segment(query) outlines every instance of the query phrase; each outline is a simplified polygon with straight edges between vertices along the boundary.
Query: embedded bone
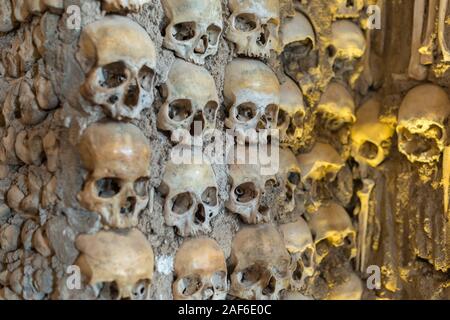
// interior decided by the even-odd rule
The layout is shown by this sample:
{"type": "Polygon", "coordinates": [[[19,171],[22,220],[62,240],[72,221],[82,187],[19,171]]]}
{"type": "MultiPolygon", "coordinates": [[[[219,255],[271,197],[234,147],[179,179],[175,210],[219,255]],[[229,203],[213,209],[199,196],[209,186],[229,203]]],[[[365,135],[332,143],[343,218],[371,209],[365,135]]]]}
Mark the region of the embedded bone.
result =
{"type": "Polygon", "coordinates": [[[11,252],[15,250],[19,247],[20,243],[20,229],[18,226],[9,224],[5,224],[0,227],[0,246],[2,251],[7,252],[11,252]]]}
{"type": "Polygon", "coordinates": [[[353,272],[352,271],[348,278],[342,283],[332,288],[327,297],[327,300],[361,300],[363,292],[363,284],[361,280],[358,275],[353,272]]]}
{"type": "Polygon", "coordinates": [[[36,100],[40,108],[44,110],[53,110],[59,106],[59,100],[57,96],[54,91],[51,81],[42,76],[43,75],[38,74],[34,79],[34,87],[36,94],[36,100]]]}
{"type": "Polygon", "coordinates": [[[434,31],[435,33],[437,10],[438,4],[438,0],[428,0],[428,6],[427,23],[423,42],[419,51],[420,53],[420,60],[421,64],[426,65],[431,65],[434,60],[433,51],[434,53],[434,42],[435,38],[434,31]]]}
{"type": "Polygon", "coordinates": [[[303,218],[299,217],[295,222],[281,225],[280,229],[283,236],[286,247],[292,258],[293,263],[295,267],[292,276],[292,289],[300,290],[304,287],[306,278],[313,276],[315,269],[315,248],[311,232],[306,222],[303,218]]]}
{"type": "Polygon", "coordinates": [[[44,120],[47,114],[39,108],[35,95],[32,90],[31,86],[26,81],[22,81],[20,87],[19,95],[17,98],[18,105],[18,109],[21,115],[20,122],[25,125],[34,125],[38,124],[44,120]]]}
{"type": "Polygon", "coordinates": [[[315,213],[311,214],[308,224],[313,235],[316,249],[316,263],[319,263],[328,255],[329,251],[328,246],[343,247],[350,252],[348,252],[350,260],[356,256],[356,233],[349,215],[343,207],[335,203],[329,203],[331,204],[319,208],[315,213]]]}
{"type": "Polygon", "coordinates": [[[154,263],[154,257],[152,248],[144,235],[136,229],[131,230],[109,231],[100,231],[93,235],[84,234],[77,237],[76,242],[76,247],[81,252],[75,264],[80,267],[81,271],[87,278],[88,284],[92,286],[107,283],[116,285],[118,292],[118,298],[145,299],[153,277],[154,263]]]}
{"type": "Polygon", "coordinates": [[[314,49],[316,45],[316,38],[313,26],[309,20],[306,15],[301,12],[296,11],[294,16],[288,18],[283,24],[281,28],[281,36],[283,49],[284,48],[291,43],[310,41],[314,49]]]}
{"type": "Polygon", "coordinates": [[[352,60],[360,58],[364,55],[366,48],[366,43],[364,35],[362,31],[358,25],[348,20],[339,20],[332,23],[332,37],[331,42],[332,48],[335,53],[334,57],[338,59],[348,60],[352,60]]]}
{"type": "Polygon", "coordinates": [[[405,97],[402,102],[399,113],[399,122],[396,130],[398,135],[398,145],[399,151],[405,155],[410,162],[432,163],[439,160],[447,139],[447,135],[444,123],[450,114],[450,101],[446,92],[440,86],[429,84],[424,84],[416,87],[410,90],[405,97]]]}
{"type": "Polygon", "coordinates": [[[13,18],[13,9],[12,5],[11,0],[5,0],[0,3],[0,32],[8,32],[14,29],[15,24],[13,18]]]}
{"type": "Polygon", "coordinates": [[[24,249],[29,251],[32,247],[32,239],[33,235],[35,232],[39,227],[32,219],[29,219],[24,222],[21,228],[21,232],[20,235],[21,239],[21,243],[24,249]]]}
{"type": "Polygon", "coordinates": [[[44,152],[42,144],[42,139],[36,134],[23,130],[16,136],[15,147],[15,152],[18,158],[26,164],[29,165],[38,165],[42,164],[44,152]]]}
{"type": "Polygon", "coordinates": [[[388,123],[384,122],[380,119],[381,113],[381,102],[376,98],[371,98],[359,108],[356,117],[356,121],[351,130],[352,150],[352,157],[361,165],[368,165],[372,167],[376,167],[382,163],[389,154],[392,143],[392,138],[395,132],[394,126],[388,123]]]}
{"type": "Polygon", "coordinates": [[[420,59],[421,58],[419,50],[421,47],[422,36],[423,32],[426,0],[415,0],[414,5],[414,19],[412,35],[411,53],[409,66],[408,73],[411,78],[421,81],[426,79],[427,75],[427,68],[421,64],[420,59]]]}
{"type": "Polygon", "coordinates": [[[99,214],[106,225],[113,228],[128,228],[137,225],[140,212],[147,207],[149,199],[149,188],[148,184],[150,174],[149,167],[151,152],[147,139],[137,127],[131,124],[112,122],[95,123],[86,129],[81,138],[78,148],[84,168],[89,172],[82,191],[78,195],[78,199],[83,207],[99,214]]]}
{"type": "Polygon", "coordinates": [[[64,0],[12,0],[14,8],[14,16],[17,21],[21,22],[25,22],[33,15],[40,15],[47,11],[58,13],[62,12],[64,8],[64,0]]]}
{"type": "Polygon", "coordinates": [[[230,279],[231,279],[230,295],[234,296],[241,299],[252,300],[274,300],[279,299],[281,292],[289,288],[291,276],[290,265],[290,256],[286,249],[282,236],[275,227],[269,224],[254,226],[248,226],[241,229],[235,236],[232,243],[230,263],[232,272],[230,279]]]}
{"type": "Polygon", "coordinates": [[[143,5],[150,3],[150,0],[102,0],[102,9],[108,12],[132,12],[136,13],[140,11],[143,5]]]}
{"type": "Polygon", "coordinates": [[[178,250],[175,259],[174,267],[176,279],[173,284],[173,295],[176,300],[225,300],[228,289],[227,276],[227,270],[224,253],[215,240],[207,238],[199,238],[185,241],[178,250]]]}
{"type": "Polygon", "coordinates": [[[156,53],[154,44],[145,30],[139,25],[128,18],[117,16],[106,16],[101,20],[94,22],[83,28],[79,43],[79,50],[77,54],[77,58],[86,75],[86,79],[81,89],[81,94],[92,104],[102,106],[104,110],[109,116],[120,120],[124,118],[139,118],[141,111],[151,106],[154,98],[153,88],[155,75],[156,61],[156,53]]]}
{"type": "Polygon", "coordinates": [[[194,236],[200,233],[207,233],[211,231],[211,221],[219,212],[218,187],[213,169],[209,163],[195,164],[178,164],[171,159],[166,166],[162,184],[159,189],[166,197],[164,205],[164,215],[166,224],[170,226],[175,226],[180,236],[194,236]]]}
{"type": "Polygon", "coordinates": [[[224,121],[227,127],[234,130],[239,134],[245,134],[246,131],[260,129],[275,129],[277,126],[277,121],[280,99],[280,86],[277,77],[270,68],[260,61],[240,58],[231,61],[227,66],[225,72],[224,96],[226,106],[228,109],[228,118],[224,121]]]}
{"type": "Polygon", "coordinates": [[[6,163],[10,165],[16,165],[21,163],[20,159],[18,159],[18,158],[15,151],[15,145],[17,133],[14,127],[10,126],[6,131],[5,135],[2,139],[2,143],[0,146],[0,159],[2,163],[6,163]]]}
{"type": "Polygon", "coordinates": [[[280,96],[281,96],[278,118],[278,128],[280,132],[280,145],[284,147],[291,147],[294,149],[299,146],[303,137],[303,129],[305,113],[305,107],[303,95],[300,89],[295,82],[288,78],[281,86],[280,96]]]}
{"type": "Polygon", "coordinates": [[[444,214],[448,213],[449,206],[449,202],[450,176],[450,146],[449,148],[448,146],[444,148],[442,170],[442,182],[444,194],[443,196],[444,206],[444,214]]]}
{"type": "Polygon", "coordinates": [[[235,44],[237,53],[252,57],[269,57],[272,51],[279,53],[280,49],[279,29],[280,25],[280,4],[278,0],[231,0],[228,5],[231,12],[231,15],[228,20],[229,27],[226,33],[226,38],[235,44]]]}
{"type": "Polygon", "coordinates": [[[162,2],[167,16],[170,22],[165,31],[164,46],[169,49],[175,51],[176,55],[188,61],[198,64],[203,65],[207,57],[217,53],[220,38],[223,30],[222,13],[222,8],[219,0],[163,0],[162,2]]]}
{"type": "Polygon", "coordinates": [[[44,257],[50,257],[53,253],[53,249],[52,249],[49,241],[44,227],[39,227],[34,233],[32,237],[32,245],[35,250],[44,257]]]}
{"type": "Polygon", "coordinates": [[[43,148],[46,156],[47,164],[47,169],[52,173],[56,172],[58,165],[59,147],[59,143],[56,136],[54,131],[49,131],[42,141],[43,145],[43,148]]]}
{"type": "Polygon", "coordinates": [[[57,181],[57,179],[54,175],[50,180],[44,187],[42,191],[41,200],[41,204],[43,208],[48,208],[56,204],[56,202],[58,199],[56,195],[57,181]]]}
{"type": "Polygon", "coordinates": [[[448,0],[440,0],[439,4],[438,29],[438,41],[442,54],[444,63],[445,62],[450,62],[450,51],[446,42],[445,35],[445,29],[447,13],[448,5],[448,0]]]}
{"type": "Polygon", "coordinates": [[[158,114],[158,119],[157,124],[159,129],[172,132],[172,140],[176,140],[174,135],[175,131],[182,129],[188,132],[193,128],[195,129],[195,121],[201,122],[202,126],[202,134],[208,129],[215,129],[217,111],[220,104],[214,80],[207,70],[202,67],[186,62],[180,59],[176,59],[172,66],[163,90],[166,99],[158,114]]]}
{"type": "Polygon", "coordinates": [[[22,200],[23,200],[25,196],[21,190],[15,185],[13,185],[8,191],[6,195],[6,199],[8,206],[12,209],[17,212],[19,211],[20,204],[22,200]]]}
{"type": "Polygon", "coordinates": [[[285,149],[279,148],[279,162],[280,162],[278,174],[281,178],[281,181],[284,187],[284,195],[282,204],[282,208],[284,213],[288,213],[293,212],[296,206],[296,193],[301,183],[301,171],[300,166],[296,158],[294,153],[289,149],[285,149]]]}

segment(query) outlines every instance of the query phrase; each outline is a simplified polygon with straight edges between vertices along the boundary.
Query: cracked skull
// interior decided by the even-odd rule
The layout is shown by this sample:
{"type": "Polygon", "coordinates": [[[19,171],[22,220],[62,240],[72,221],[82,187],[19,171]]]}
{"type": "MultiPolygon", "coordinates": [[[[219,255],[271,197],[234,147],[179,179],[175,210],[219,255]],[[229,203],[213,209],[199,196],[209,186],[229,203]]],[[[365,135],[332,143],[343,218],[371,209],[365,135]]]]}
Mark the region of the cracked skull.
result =
{"type": "Polygon", "coordinates": [[[280,44],[279,36],[280,18],[280,5],[278,0],[231,0],[229,3],[229,8],[232,13],[228,21],[229,27],[226,33],[226,38],[235,44],[237,53],[252,57],[269,57],[272,51],[279,52],[280,44]]]}
{"type": "Polygon", "coordinates": [[[304,286],[307,278],[313,276],[315,268],[315,264],[314,260],[315,256],[315,248],[311,232],[307,224],[304,219],[300,217],[297,221],[290,223],[281,225],[280,229],[283,235],[286,247],[291,256],[293,265],[292,282],[292,288],[296,290],[301,290],[304,286]]]}
{"type": "Polygon", "coordinates": [[[359,164],[366,164],[370,166],[375,167],[382,163],[389,154],[392,143],[391,141],[395,131],[394,126],[380,119],[381,105],[380,101],[375,98],[369,100],[358,109],[357,114],[357,119],[351,130],[352,150],[352,156],[359,164]]]}
{"type": "Polygon", "coordinates": [[[84,234],[77,237],[76,242],[76,248],[81,252],[76,262],[89,285],[93,286],[110,285],[110,290],[111,298],[119,298],[141,300],[147,298],[148,290],[152,280],[154,267],[154,256],[152,248],[150,244],[142,233],[136,229],[129,230],[107,231],[101,231],[93,235],[84,234]]]}
{"type": "Polygon", "coordinates": [[[402,102],[399,113],[399,122],[396,130],[398,135],[398,145],[399,151],[405,155],[409,161],[414,162],[430,163],[438,161],[447,141],[446,122],[450,114],[450,102],[447,94],[441,87],[434,85],[428,84],[418,86],[409,91],[402,102]]]}
{"type": "Polygon", "coordinates": [[[175,271],[176,279],[173,285],[173,295],[176,300],[225,300],[228,291],[227,270],[224,253],[215,240],[207,238],[199,238],[185,241],[179,249],[176,255],[174,267],[175,271]]]}
{"type": "Polygon", "coordinates": [[[282,236],[275,227],[269,224],[245,227],[238,232],[233,239],[231,251],[231,270],[232,268],[230,295],[234,296],[241,299],[252,300],[278,300],[281,292],[288,289],[291,277],[290,266],[290,256],[286,249],[282,236]]]}
{"type": "Polygon", "coordinates": [[[176,226],[179,236],[194,236],[202,232],[207,233],[211,231],[211,221],[219,212],[218,188],[214,172],[210,164],[205,163],[201,164],[177,164],[170,160],[166,166],[162,184],[159,190],[166,197],[164,205],[164,213],[165,221],[168,226],[176,226]]]}
{"type": "Polygon", "coordinates": [[[158,119],[157,124],[159,129],[172,132],[172,140],[179,140],[180,136],[174,135],[174,131],[181,129],[196,134],[197,122],[201,124],[202,133],[209,129],[214,129],[216,124],[216,116],[219,104],[219,100],[214,80],[207,70],[202,67],[186,62],[180,59],[176,59],[172,66],[168,76],[168,80],[162,87],[162,94],[166,99],[158,114],[158,119]]]}
{"type": "Polygon", "coordinates": [[[138,128],[130,124],[109,122],[93,124],[85,130],[78,147],[82,162],[89,173],[82,190],[79,194],[78,198],[82,206],[101,215],[104,223],[113,228],[126,228],[137,225],[139,213],[147,206],[149,199],[149,180],[150,172],[148,167],[150,162],[151,152],[147,139],[138,128]]]}
{"type": "Polygon", "coordinates": [[[163,0],[162,2],[167,16],[170,22],[165,31],[164,46],[169,49],[175,51],[176,55],[188,61],[198,64],[204,64],[207,57],[217,53],[220,37],[223,30],[222,13],[221,4],[219,0],[163,0]]]}
{"type": "Polygon", "coordinates": [[[280,99],[280,86],[277,78],[273,71],[263,63],[259,61],[247,59],[237,58],[230,62],[226,67],[225,74],[224,94],[226,106],[228,109],[228,118],[224,121],[227,127],[234,130],[239,133],[244,133],[249,130],[275,129],[277,126],[277,121],[280,99]]]}
{"type": "Polygon", "coordinates": [[[101,106],[108,115],[116,119],[131,118],[139,118],[141,111],[151,106],[154,98],[153,87],[155,77],[156,55],[154,44],[144,29],[128,18],[112,15],[90,24],[82,30],[77,57],[86,75],[85,81],[81,87],[82,96],[95,106],[101,106]]]}

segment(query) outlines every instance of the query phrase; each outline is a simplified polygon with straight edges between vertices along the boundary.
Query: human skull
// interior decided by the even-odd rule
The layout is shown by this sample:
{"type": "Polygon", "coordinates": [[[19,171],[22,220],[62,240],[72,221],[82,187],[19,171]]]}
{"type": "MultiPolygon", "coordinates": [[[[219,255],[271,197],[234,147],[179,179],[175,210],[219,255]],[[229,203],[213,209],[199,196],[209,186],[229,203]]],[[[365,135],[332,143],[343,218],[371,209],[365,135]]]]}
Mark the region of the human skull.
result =
{"type": "Polygon", "coordinates": [[[228,175],[230,190],[229,198],[225,204],[226,208],[232,212],[238,214],[245,223],[254,224],[269,222],[271,214],[269,208],[262,203],[263,196],[268,185],[275,184],[276,179],[274,175],[261,175],[263,166],[260,156],[252,161],[248,160],[244,161],[237,159],[245,154],[245,159],[249,159],[258,154],[258,147],[254,145],[247,145],[245,146],[237,146],[234,150],[234,154],[237,158],[230,160],[231,156],[229,154],[229,170],[228,175]]]}
{"type": "Polygon", "coordinates": [[[278,175],[281,177],[281,181],[284,187],[284,195],[283,199],[282,208],[285,213],[289,213],[295,210],[296,202],[296,193],[301,183],[301,171],[300,166],[296,157],[294,153],[289,149],[285,149],[279,148],[279,159],[280,163],[278,175]]]}
{"type": "Polygon", "coordinates": [[[176,255],[174,267],[176,279],[173,284],[173,295],[176,300],[225,300],[228,289],[227,272],[227,268],[224,253],[215,240],[207,238],[199,238],[185,241],[179,249],[176,255]]]}
{"type": "Polygon", "coordinates": [[[82,31],[79,43],[79,50],[77,57],[86,75],[86,79],[81,88],[82,96],[93,104],[101,106],[108,115],[119,120],[126,118],[138,118],[142,110],[151,106],[154,98],[153,87],[155,75],[156,55],[154,44],[145,30],[129,18],[112,15],[92,23],[85,27],[82,31]]]}
{"type": "Polygon", "coordinates": [[[214,172],[210,164],[206,163],[198,164],[178,164],[171,160],[167,164],[160,189],[161,193],[166,197],[164,205],[164,213],[165,221],[168,226],[176,226],[179,236],[195,236],[201,232],[206,233],[211,231],[211,221],[219,212],[218,186],[214,172]]]}
{"type": "Polygon", "coordinates": [[[102,0],[102,9],[108,12],[135,12],[135,13],[139,12],[143,5],[150,3],[150,0],[102,0]]]}
{"type": "Polygon", "coordinates": [[[331,44],[329,48],[328,48],[330,52],[335,59],[348,60],[353,60],[361,58],[364,54],[366,50],[366,41],[363,33],[361,29],[358,25],[353,22],[349,20],[338,20],[332,23],[332,27],[331,44]]]}
{"type": "Polygon", "coordinates": [[[303,94],[295,82],[288,78],[281,86],[281,97],[278,118],[278,126],[280,138],[280,145],[284,147],[291,147],[294,149],[300,145],[303,137],[303,128],[305,113],[305,107],[303,98],[303,94]]]}
{"type": "Polygon", "coordinates": [[[372,167],[376,167],[382,163],[389,154],[392,142],[391,141],[395,131],[394,126],[380,119],[381,105],[380,101],[376,98],[372,98],[362,105],[357,112],[357,119],[351,130],[352,150],[352,156],[359,164],[366,164],[372,167]]]}
{"type": "Polygon", "coordinates": [[[347,300],[361,300],[362,295],[364,290],[363,289],[363,284],[361,280],[355,272],[351,272],[348,278],[344,280],[344,282],[332,288],[331,289],[326,299],[327,300],[340,300],[338,301],[347,300]]]}
{"type": "Polygon", "coordinates": [[[329,254],[329,245],[336,247],[343,247],[344,249],[349,251],[349,259],[356,257],[356,248],[355,244],[356,238],[356,233],[349,215],[343,207],[335,203],[332,203],[328,205],[320,207],[316,212],[312,214],[308,223],[313,236],[316,250],[316,262],[319,263],[329,254]]]}
{"type": "Polygon", "coordinates": [[[152,281],[154,266],[154,256],[152,248],[150,244],[144,235],[136,229],[131,230],[101,231],[93,235],[83,234],[78,236],[75,243],[76,247],[81,253],[75,263],[80,269],[83,275],[87,277],[88,285],[95,286],[109,284],[112,288],[117,289],[117,299],[128,298],[138,300],[147,299],[148,288],[152,281]]]}
{"type": "Polygon", "coordinates": [[[263,225],[245,227],[238,232],[233,239],[231,251],[231,280],[230,295],[234,296],[241,299],[252,300],[277,300],[283,290],[287,290],[290,284],[291,274],[290,254],[287,251],[282,237],[276,228],[268,223],[263,225]]]}
{"type": "MultiPolygon", "coordinates": [[[[180,59],[176,59],[172,66],[168,76],[167,82],[163,86],[163,94],[166,99],[158,114],[158,119],[157,124],[159,129],[173,132],[180,129],[191,131],[196,128],[193,122],[198,121],[203,124],[202,132],[208,129],[214,129],[216,124],[216,117],[219,104],[219,100],[214,80],[207,70],[202,67],[186,62],[180,59]]],[[[173,141],[179,138],[172,135],[173,141]]]]}
{"type": "Polygon", "coordinates": [[[277,126],[277,121],[280,99],[280,86],[277,77],[270,68],[260,61],[247,59],[237,58],[230,62],[227,66],[225,72],[225,77],[224,92],[225,102],[228,109],[228,118],[224,121],[227,127],[234,130],[238,133],[244,133],[249,130],[266,129],[275,129],[277,126]]]}
{"type": "Polygon", "coordinates": [[[232,13],[228,21],[229,27],[226,33],[226,38],[235,44],[237,53],[252,57],[269,57],[272,51],[279,52],[280,46],[279,32],[280,20],[280,7],[279,0],[229,0],[229,8],[232,13]]]}
{"type": "Polygon", "coordinates": [[[450,112],[450,102],[447,93],[440,87],[429,83],[424,85],[420,85],[410,90],[402,102],[399,113],[399,122],[396,130],[398,135],[398,145],[399,151],[405,155],[409,161],[414,162],[431,163],[439,160],[447,139],[447,135],[445,123],[449,116],[450,112]]]}
{"type": "Polygon", "coordinates": [[[130,124],[113,122],[95,123],[86,129],[78,146],[79,153],[83,164],[89,173],[82,190],[78,195],[78,199],[83,207],[101,215],[104,223],[113,228],[126,228],[138,225],[138,214],[147,206],[149,199],[148,185],[150,174],[149,166],[151,154],[150,147],[146,138],[138,128],[130,124]]]}
{"type": "Polygon", "coordinates": [[[206,57],[217,54],[220,37],[223,29],[221,1],[217,0],[163,0],[162,2],[167,16],[171,23],[166,27],[164,45],[168,49],[175,51],[176,55],[186,60],[194,63],[204,65],[206,57]]]}
{"type": "Polygon", "coordinates": [[[13,0],[14,14],[15,19],[19,22],[25,22],[29,19],[31,15],[40,15],[47,11],[47,10],[58,13],[62,12],[64,8],[64,0],[13,0]]]}
{"type": "Polygon", "coordinates": [[[281,233],[283,234],[285,244],[287,249],[290,254],[295,268],[292,274],[292,289],[301,290],[304,286],[306,278],[313,276],[315,269],[315,248],[311,232],[306,222],[303,218],[299,217],[295,222],[284,224],[280,226],[281,233]]]}

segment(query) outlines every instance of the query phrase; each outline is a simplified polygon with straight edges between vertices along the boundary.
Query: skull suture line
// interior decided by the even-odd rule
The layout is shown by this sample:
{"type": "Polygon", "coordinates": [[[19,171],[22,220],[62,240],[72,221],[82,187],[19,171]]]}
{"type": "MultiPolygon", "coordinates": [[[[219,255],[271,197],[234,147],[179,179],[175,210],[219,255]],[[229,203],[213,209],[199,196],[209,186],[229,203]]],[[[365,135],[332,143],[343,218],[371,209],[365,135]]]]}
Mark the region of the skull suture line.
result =
{"type": "Polygon", "coordinates": [[[78,147],[83,165],[90,172],[84,184],[83,189],[79,194],[78,198],[82,206],[101,215],[104,223],[113,228],[126,228],[137,225],[139,213],[147,206],[149,200],[148,187],[150,172],[148,167],[150,162],[151,152],[147,139],[138,128],[130,124],[110,122],[93,124],[85,130],[78,147]]]}
{"type": "Polygon", "coordinates": [[[154,45],[146,31],[136,23],[127,18],[118,16],[108,16],[100,20],[92,23],[83,29],[80,39],[77,58],[86,74],[86,79],[81,88],[82,96],[91,103],[102,107],[109,116],[120,120],[124,118],[138,118],[142,110],[151,106],[154,98],[153,87],[155,75],[156,59],[156,53],[154,45]]]}
{"type": "Polygon", "coordinates": [[[226,34],[227,39],[236,44],[236,50],[238,54],[242,54],[251,57],[269,57],[272,50],[279,53],[280,45],[279,35],[280,17],[280,7],[279,0],[230,0],[229,7],[232,13],[229,19],[229,28],[226,34]]]}
{"type": "Polygon", "coordinates": [[[228,109],[228,118],[224,121],[227,127],[234,130],[238,133],[245,134],[246,131],[252,129],[275,129],[277,126],[277,121],[280,98],[280,86],[277,78],[273,71],[262,62],[254,60],[237,58],[230,62],[227,66],[225,72],[225,77],[224,92],[225,102],[228,109]]]}
{"type": "Polygon", "coordinates": [[[179,249],[176,255],[174,267],[175,271],[176,279],[173,284],[173,295],[176,300],[224,300],[228,291],[227,270],[224,253],[217,243],[214,239],[204,238],[186,240],[179,249]]]}
{"type": "Polygon", "coordinates": [[[232,269],[230,295],[243,299],[252,300],[274,300],[279,299],[281,291],[289,289],[291,275],[291,258],[287,251],[281,235],[275,227],[269,224],[245,227],[238,232],[232,242],[231,258],[231,267],[232,269]]]}
{"type": "MultiPolygon", "coordinates": [[[[219,104],[219,100],[214,80],[207,70],[202,67],[186,62],[180,59],[176,59],[171,68],[166,82],[163,86],[162,92],[166,99],[158,114],[158,128],[164,130],[173,132],[178,129],[183,129],[189,131],[193,129],[194,121],[201,121],[203,126],[202,133],[207,129],[214,129],[216,124],[216,116],[219,104]]],[[[172,136],[172,140],[177,140],[179,137],[172,136]]]]}
{"type": "Polygon", "coordinates": [[[445,146],[447,135],[445,124],[450,114],[450,101],[446,92],[439,86],[428,84],[424,84],[416,87],[409,91],[402,102],[399,113],[399,122],[397,128],[399,151],[405,155],[409,161],[414,162],[430,163],[438,161],[445,146]]]}
{"type": "Polygon", "coordinates": [[[221,4],[219,0],[163,0],[162,2],[167,16],[170,20],[170,24],[166,28],[166,33],[164,41],[164,46],[169,49],[175,51],[176,55],[188,61],[198,64],[204,64],[207,57],[217,53],[220,38],[223,28],[221,4]]]}

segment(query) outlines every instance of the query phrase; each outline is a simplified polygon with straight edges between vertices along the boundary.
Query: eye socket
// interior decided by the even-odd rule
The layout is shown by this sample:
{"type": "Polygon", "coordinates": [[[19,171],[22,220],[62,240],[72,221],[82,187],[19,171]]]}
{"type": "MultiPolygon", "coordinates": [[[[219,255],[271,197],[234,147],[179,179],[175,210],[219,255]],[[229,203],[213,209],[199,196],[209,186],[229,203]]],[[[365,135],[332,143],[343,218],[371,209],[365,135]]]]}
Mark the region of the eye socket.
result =
{"type": "Polygon", "coordinates": [[[196,23],[194,22],[182,22],[184,23],[179,23],[174,25],[172,29],[172,35],[176,40],[181,41],[186,41],[190,40],[195,37],[196,31],[196,23]]]}
{"type": "Polygon", "coordinates": [[[120,179],[116,178],[104,178],[100,179],[95,182],[95,186],[97,191],[97,196],[101,198],[105,198],[105,199],[114,197],[116,195],[120,192],[121,188],[121,186],[120,179]]]}
{"type": "Polygon", "coordinates": [[[247,203],[257,198],[258,192],[255,186],[252,182],[248,182],[242,184],[235,188],[234,192],[236,196],[238,202],[245,203],[247,203]]]}
{"type": "Polygon", "coordinates": [[[106,88],[115,88],[119,86],[124,83],[127,79],[128,75],[127,68],[124,62],[119,61],[103,66],[100,71],[99,80],[99,86],[106,88]]]}
{"type": "Polygon", "coordinates": [[[215,289],[219,291],[225,291],[226,289],[226,280],[227,282],[226,272],[222,271],[218,271],[213,274],[211,278],[211,281],[215,289]]]}
{"type": "Polygon", "coordinates": [[[209,45],[213,46],[217,44],[219,40],[219,37],[222,31],[222,30],[219,26],[212,24],[207,28],[208,39],[209,45]]]}
{"type": "Polygon", "coordinates": [[[199,275],[190,275],[179,280],[177,284],[178,290],[182,295],[187,296],[191,296],[193,295],[201,289],[203,285],[201,279],[199,275]]]}
{"type": "Polygon", "coordinates": [[[289,172],[288,176],[288,180],[290,183],[294,185],[298,185],[300,183],[301,177],[300,179],[300,174],[296,172],[289,172]]]}
{"type": "Polygon", "coordinates": [[[301,127],[303,123],[304,118],[304,114],[303,113],[299,111],[300,112],[296,112],[292,120],[293,125],[297,127],[301,127]]]}
{"type": "Polygon", "coordinates": [[[193,109],[191,101],[186,99],[179,99],[172,101],[169,105],[169,115],[168,113],[169,118],[175,121],[181,121],[185,120],[190,117],[193,113],[193,109]]]}
{"type": "Polygon", "coordinates": [[[243,122],[247,122],[255,118],[257,114],[256,106],[255,104],[250,102],[246,102],[241,104],[237,106],[236,111],[237,112],[236,117],[238,121],[243,122]]]}
{"type": "Polygon", "coordinates": [[[192,208],[194,204],[194,200],[192,196],[189,192],[184,192],[186,193],[181,193],[175,196],[171,199],[172,206],[171,211],[177,214],[183,214],[187,212],[192,208]]]}
{"type": "Polygon", "coordinates": [[[139,82],[143,90],[150,92],[153,90],[153,84],[155,76],[155,71],[150,68],[146,66],[144,66],[139,70],[138,79],[139,77],[139,82]]]}
{"type": "Polygon", "coordinates": [[[257,18],[254,14],[250,13],[242,13],[238,15],[237,15],[234,20],[234,28],[242,32],[250,32],[256,29],[258,25],[257,18]]]}
{"type": "Polygon", "coordinates": [[[238,282],[244,286],[249,287],[255,284],[260,281],[264,272],[264,271],[261,266],[255,264],[245,269],[240,271],[236,274],[238,282]]]}
{"type": "Polygon", "coordinates": [[[213,122],[215,121],[218,108],[218,103],[215,101],[209,101],[206,105],[204,109],[204,114],[203,114],[205,118],[208,122],[213,122]]]}
{"type": "Polygon", "coordinates": [[[213,187],[208,187],[203,193],[201,197],[203,203],[209,206],[211,206],[213,207],[217,205],[217,188],[213,187]]]}
{"type": "Polygon", "coordinates": [[[367,141],[363,143],[359,150],[359,154],[363,157],[367,159],[371,160],[375,159],[378,155],[379,149],[378,151],[378,146],[373,143],[369,141],[367,141]]]}
{"type": "Polygon", "coordinates": [[[148,193],[149,182],[149,178],[147,177],[141,177],[134,182],[134,190],[138,196],[143,197],[147,195],[148,193]]]}

